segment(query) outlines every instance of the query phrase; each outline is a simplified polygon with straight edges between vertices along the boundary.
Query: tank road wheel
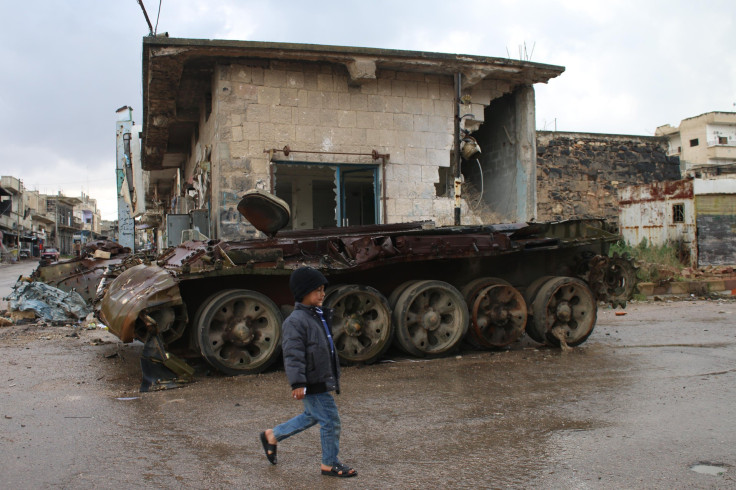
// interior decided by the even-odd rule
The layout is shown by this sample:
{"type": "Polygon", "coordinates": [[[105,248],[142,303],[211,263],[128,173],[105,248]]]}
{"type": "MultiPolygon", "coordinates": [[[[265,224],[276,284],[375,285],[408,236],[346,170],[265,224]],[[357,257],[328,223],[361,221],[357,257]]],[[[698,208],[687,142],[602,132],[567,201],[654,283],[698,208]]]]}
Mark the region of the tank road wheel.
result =
{"type": "MultiPolygon", "coordinates": [[[[528,315],[533,315],[532,304],[540,288],[548,281],[554,278],[554,276],[542,276],[533,281],[524,291],[524,298],[526,303],[528,315]]],[[[538,343],[545,343],[545,339],[543,335],[539,337],[532,325],[527,325],[526,332],[528,336],[538,343]]],[[[531,318],[529,318],[528,323],[531,323],[531,318]]]]}
{"type": "Polygon", "coordinates": [[[324,306],[333,309],[332,333],[336,349],[341,360],[346,364],[365,363],[376,362],[391,344],[393,333],[391,318],[391,311],[387,299],[378,291],[371,287],[360,285],[344,285],[331,290],[324,300],[324,306]]]}
{"type": "Polygon", "coordinates": [[[208,363],[225,374],[233,375],[257,373],[263,371],[275,361],[280,351],[282,315],[277,305],[263,294],[254,291],[237,289],[224,291],[209,297],[200,308],[196,316],[197,339],[201,353],[208,363]]]}
{"type": "Polygon", "coordinates": [[[566,277],[554,277],[543,284],[539,289],[533,301],[531,309],[533,314],[528,330],[533,330],[537,336],[543,339],[545,343],[554,346],[576,346],[582,344],[592,332],[597,318],[597,305],[595,297],[586,283],[578,279],[566,277]]]}
{"type": "MultiPolygon", "coordinates": [[[[509,284],[508,282],[500,278],[488,277],[481,277],[468,283],[461,289],[461,293],[465,300],[470,310],[471,310],[479,293],[484,289],[492,285],[501,284],[509,284]]],[[[475,330],[472,317],[473,317],[472,312],[473,311],[469,311],[471,322],[464,340],[475,348],[481,349],[489,347],[475,338],[475,330]]]]}
{"type": "Polygon", "coordinates": [[[406,288],[398,297],[393,312],[393,318],[396,331],[395,335],[398,346],[407,353],[420,357],[440,355],[453,349],[465,335],[468,327],[468,308],[460,292],[450,284],[440,281],[429,280],[427,281],[418,281],[406,288]]]}
{"type": "Polygon", "coordinates": [[[507,284],[498,284],[489,286],[477,293],[471,308],[471,324],[468,331],[477,343],[485,347],[505,347],[523,335],[527,319],[527,308],[524,299],[519,291],[507,284]]]}

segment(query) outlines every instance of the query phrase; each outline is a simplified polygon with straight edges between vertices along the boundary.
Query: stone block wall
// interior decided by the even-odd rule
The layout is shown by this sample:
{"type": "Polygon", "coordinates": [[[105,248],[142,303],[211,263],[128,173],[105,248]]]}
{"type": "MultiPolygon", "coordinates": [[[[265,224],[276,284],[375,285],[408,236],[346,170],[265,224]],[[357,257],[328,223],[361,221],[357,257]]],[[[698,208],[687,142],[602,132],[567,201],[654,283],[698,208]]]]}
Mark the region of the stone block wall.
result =
{"type": "Polygon", "coordinates": [[[680,179],[679,159],[666,156],[667,148],[667,138],[660,137],[537,131],[537,221],[543,221],[593,217],[606,219],[617,227],[619,211],[617,189],[625,186],[680,179]]]}
{"type": "MultiPolygon", "coordinates": [[[[453,78],[448,76],[378,70],[375,80],[362,81],[360,85],[350,85],[347,69],[339,64],[285,62],[273,60],[265,63],[219,65],[215,72],[212,94],[212,115],[208,121],[200,120],[199,140],[192,143],[203,147],[212,144],[212,207],[217,211],[215,236],[232,239],[252,234],[252,230],[244,232],[244,223],[236,209],[239,196],[251,187],[271,190],[270,157],[264,150],[288,147],[295,152],[287,156],[276,151],[273,160],[330,163],[381,163],[366,156],[334,155],[325,152],[370,153],[374,150],[391,155],[385,169],[386,189],[386,214],[388,223],[430,219],[440,224],[452,224],[452,196],[437,197],[435,185],[439,180],[439,167],[450,167],[452,155],[454,104],[453,78]],[[323,153],[298,153],[302,151],[323,153]]],[[[483,81],[470,91],[481,124],[484,104],[510,90],[509,83],[483,81]]]]}

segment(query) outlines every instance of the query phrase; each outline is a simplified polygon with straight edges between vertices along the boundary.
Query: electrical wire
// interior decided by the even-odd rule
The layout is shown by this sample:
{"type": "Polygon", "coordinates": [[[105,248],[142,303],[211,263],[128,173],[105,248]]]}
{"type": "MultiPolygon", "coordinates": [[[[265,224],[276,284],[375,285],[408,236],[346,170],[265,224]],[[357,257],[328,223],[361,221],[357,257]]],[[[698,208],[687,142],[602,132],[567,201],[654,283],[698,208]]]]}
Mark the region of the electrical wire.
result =
{"type": "Polygon", "coordinates": [[[156,23],[154,31],[154,35],[155,37],[157,33],[157,29],[159,21],[161,9],[162,0],[159,0],[159,5],[158,10],[156,23]]]}
{"type": "Polygon", "coordinates": [[[475,206],[479,205],[483,198],[484,190],[484,183],[483,172],[481,164],[478,158],[476,158],[476,161],[478,165],[479,169],[480,178],[481,186],[480,194],[477,205],[475,206]]]}

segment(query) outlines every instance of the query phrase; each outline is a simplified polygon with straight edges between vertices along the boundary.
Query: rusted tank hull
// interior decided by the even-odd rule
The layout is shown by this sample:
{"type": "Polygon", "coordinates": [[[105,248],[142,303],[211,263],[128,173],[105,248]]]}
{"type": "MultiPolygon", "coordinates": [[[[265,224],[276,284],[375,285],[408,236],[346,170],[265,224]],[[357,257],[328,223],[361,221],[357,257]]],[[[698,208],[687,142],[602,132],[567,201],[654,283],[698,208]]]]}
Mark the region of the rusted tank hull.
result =
{"type": "Polygon", "coordinates": [[[565,347],[582,343],[593,330],[597,301],[624,302],[633,289],[631,272],[608,258],[609,245],[620,238],[604,230],[602,221],[579,220],[566,222],[433,228],[424,223],[417,223],[284,233],[280,237],[240,242],[189,242],[160,254],[156,265],[138,265],[115,279],[103,301],[103,314],[112,331],[126,342],[162,331],[177,332],[169,339],[200,354],[217,369],[232,374],[258,372],[267,368],[279,354],[280,322],[294,304],[287,282],[291,271],[305,264],[320,269],[331,283],[324,304],[337,310],[333,334],[343,362],[375,362],[396,338],[398,347],[415,356],[435,356],[450,353],[464,336],[480,347],[505,346],[527,331],[537,341],[565,347]]]}

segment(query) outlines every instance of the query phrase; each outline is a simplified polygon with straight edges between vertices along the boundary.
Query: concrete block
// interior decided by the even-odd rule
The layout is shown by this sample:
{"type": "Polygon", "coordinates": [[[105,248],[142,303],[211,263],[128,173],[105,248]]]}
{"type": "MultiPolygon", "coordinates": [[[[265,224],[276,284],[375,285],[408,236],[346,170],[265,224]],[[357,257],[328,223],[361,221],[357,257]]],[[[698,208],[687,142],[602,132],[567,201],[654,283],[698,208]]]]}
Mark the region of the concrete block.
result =
{"type": "Polygon", "coordinates": [[[350,94],[350,109],[356,111],[368,111],[368,96],[359,92],[358,94],[350,94]]]}
{"type": "Polygon", "coordinates": [[[266,105],[254,104],[247,105],[245,114],[246,116],[246,121],[251,122],[270,122],[270,106],[266,105]]]}
{"type": "Polygon", "coordinates": [[[296,116],[297,125],[306,126],[318,126],[320,119],[320,112],[318,109],[308,108],[301,108],[301,107],[297,109],[296,116]]]}
{"type": "Polygon", "coordinates": [[[297,125],[295,131],[295,141],[305,143],[310,143],[310,144],[315,142],[315,131],[313,126],[307,126],[297,125]]]}
{"type": "Polygon", "coordinates": [[[351,94],[346,92],[344,93],[338,93],[338,101],[337,108],[341,110],[351,110],[351,94]]]}
{"type": "Polygon", "coordinates": [[[306,96],[307,94],[307,108],[320,109],[323,107],[323,100],[324,100],[322,92],[312,91],[307,91],[306,96]]]}
{"type": "Polygon", "coordinates": [[[334,81],[333,76],[330,72],[330,74],[321,74],[317,75],[317,90],[321,91],[332,92],[334,91],[334,81]]]}
{"type": "Polygon", "coordinates": [[[321,126],[338,127],[338,112],[334,110],[323,109],[318,112],[320,113],[319,118],[319,122],[321,126]]]}
{"type": "Polygon", "coordinates": [[[374,127],[377,129],[394,129],[394,114],[390,113],[374,113],[373,115],[374,127]]]}
{"type": "Polygon", "coordinates": [[[251,72],[252,72],[251,67],[242,65],[231,65],[229,73],[229,79],[234,82],[251,83],[252,79],[251,72]]]}
{"type": "Polygon", "coordinates": [[[385,111],[388,113],[400,113],[404,112],[404,106],[403,102],[404,98],[400,97],[390,96],[384,96],[385,111]]]}
{"type": "Polygon", "coordinates": [[[234,126],[231,128],[231,132],[232,140],[236,142],[238,141],[242,141],[243,139],[243,134],[242,127],[240,126],[234,126]]]}
{"type": "Polygon", "coordinates": [[[280,98],[279,103],[281,106],[294,107],[298,106],[299,99],[298,95],[300,90],[293,88],[284,88],[280,90],[280,98]]]}
{"type": "Polygon", "coordinates": [[[374,119],[374,114],[376,114],[372,112],[360,111],[356,111],[356,127],[360,128],[364,128],[371,129],[375,128],[374,119]]]}
{"type": "Polygon", "coordinates": [[[654,291],[655,285],[654,283],[646,282],[640,282],[637,286],[638,289],[641,294],[646,296],[650,296],[652,295],[654,291]]]}
{"type": "Polygon", "coordinates": [[[362,83],[360,87],[361,93],[367,95],[373,95],[377,93],[377,80],[370,80],[362,83]]]}
{"type": "Polygon", "coordinates": [[[452,101],[448,100],[443,100],[437,99],[431,101],[433,104],[433,110],[431,114],[444,117],[454,117],[454,105],[452,101]]]}
{"type": "Polygon", "coordinates": [[[267,86],[260,86],[257,88],[258,98],[258,103],[262,105],[275,105],[279,104],[280,100],[280,89],[267,86]]]}
{"type": "Polygon", "coordinates": [[[690,284],[686,282],[672,282],[670,285],[670,292],[673,294],[686,294],[689,292],[689,288],[690,284]]]}
{"type": "Polygon", "coordinates": [[[338,94],[334,92],[326,92],[322,94],[323,100],[322,108],[327,109],[338,110],[338,94]]]}
{"type": "MultiPolygon", "coordinates": [[[[415,165],[419,166],[427,164],[427,152],[425,148],[406,148],[405,153],[406,163],[409,165],[415,165]]],[[[415,177],[418,177],[414,180],[419,181],[421,178],[421,171],[419,171],[415,177]]]]}
{"type": "Polygon", "coordinates": [[[263,68],[257,67],[251,67],[251,83],[254,85],[264,85],[264,72],[263,68]]]}
{"type": "Polygon", "coordinates": [[[276,105],[271,107],[271,113],[270,117],[271,122],[275,123],[284,124],[293,124],[292,107],[288,107],[280,106],[276,105]]]}
{"type": "Polygon", "coordinates": [[[266,86],[278,88],[286,87],[287,85],[286,72],[282,70],[277,70],[269,69],[264,71],[264,85],[266,86]]]}
{"type": "Polygon", "coordinates": [[[286,73],[286,87],[294,89],[300,89],[304,87],[304,72],[296,72],[290,71],[286,73]]]}
{"type": "Polygon", "coordinates": [[[393,80],[385,78],[386,73],[383,74],[384,77],[377,80],[376,94],[386,96],[392,94],[392,82],[393,80]]]}
{"type": "Polygon", "coordinates": [[[368,111],[373,112],[377,112],[382,113],[386,111],[386,106],[384,97],[380,95],[369,95],[367,101],[368,102],[367,107],[368,111]]]}
{"type": "Polygon", "coordinates": [[[726,290],[726,288],[723,280],[717,279],[712,279],[706,281],[709,293],[710,292],[715,292],[722,291],[726,290]]]}
{"type": "MultiPolygon", "coordinates": [[[[429,183],[435,183],[439,181],[439,174],[437,168],[432,166],[422,166],[422,182],[429,183]]],[[[434,190],[431,191],[434,193],[434,190]]]]}
{"type": "Polygon", "coordinates": [[[356,126],[356,113],[353,111],[347,111],[343,110],[337,112],[338,127],[345,128],[352,128],[356,126]]]}
{"type": "Polygon", "coordinates": [[[403,108],[401,112],[408,114],[414,114],[418,115],[423,113],[422,103],[422,99],[418,99],[408,98],[404,97],[403,100],[403,108]]]}
{"type": "Polygon", "coordinates": [[[241,126],[242,139],[247,140],[260,140],[260,123],[256,122],[244,122],[241,126]]]}
{"type": "Polygon", "coordinates": [[[393,120],[394,128],[398,130],[407,131],[414,131],[414,116],[409,114],[393,114],[393,120]]]}

